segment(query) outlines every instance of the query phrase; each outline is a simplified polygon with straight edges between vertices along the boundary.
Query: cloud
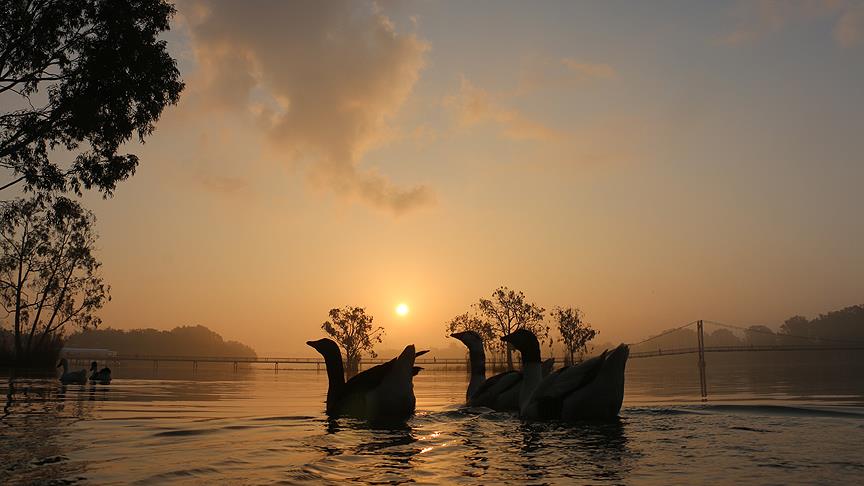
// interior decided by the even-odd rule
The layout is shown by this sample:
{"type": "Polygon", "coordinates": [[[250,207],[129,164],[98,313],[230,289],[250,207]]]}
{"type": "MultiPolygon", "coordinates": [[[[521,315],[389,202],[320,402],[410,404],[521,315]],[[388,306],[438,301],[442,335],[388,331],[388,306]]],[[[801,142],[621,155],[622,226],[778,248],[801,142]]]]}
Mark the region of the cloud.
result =
{"type": "Polygon", "coordinates": [[[859,0],[759,0],[739,2],[734,13],[738,20],[736,28],[719,39],[720,43],[732,46],[738,46],[754,42],[768,36],[773,35],[792,25],[805,23],[824,18],[830,18],[834,23],[833,36],[838,45],[846,47],[857,45],[864,35],[864,3],[859,0]]]}
{"type": "Polygon", "coordinates": [[[833,33],[836,42],[842,47],[849,48],[856,46],[864,40],[864,1],[861,4],[848,8],[841,16],[837,22],[833,33]]]}
{"type": "Polygon", "coordinates": [[[612,79],[616,77],[616,70],[607,64],[596,64],[581,62],[572,58],[563,58],[560,63],[574,73],[587,78],[612,79]]]}
{"type": "Polygon", "coordinates": [[[487,91],[472,84],[468,79],[462,78],[459,93],[445,98],[444,106],[452,110],[461,126],[471,126],[483,124],[492,124],[499,127],[502,135],[508,138],[518,140],[533,140],[546,141],[559,139],[562,135],[557,131],[539,122],[530,119],[517,110],[503,105],[497,97],[487,91]]]}
{"type": "Polygon", "coordinates": [[[259,2],[267,5],[250,5],[249,1],[218,0],[206,2],[191,0],[182,4],[180,9],[189,32],[198,70],[190,81],[190,89],[206,105],[212,108],[239,110],[256,121],[256,129],[261,131],[285,159],[307,166],[310,180],[338,193],[399,213],[431,203],[435,198],[426,186],[400,187],[376,171],[361,168],[360,164],[366,152],[391,140],[394,132],[389,123],[411,92],[422,68],[428,46],[414,34],[398,33],[390,20],[375,3],[344,0],[326,1],[259,2]]]}
{"type": "Polygon", "coordinates": [[[206,190],[214,193],[229,196],[234,196],[248,192],[249,184],[245,178],[232,176],[223,176],[208,174],[201,174],[194,179],[206,190]]]}

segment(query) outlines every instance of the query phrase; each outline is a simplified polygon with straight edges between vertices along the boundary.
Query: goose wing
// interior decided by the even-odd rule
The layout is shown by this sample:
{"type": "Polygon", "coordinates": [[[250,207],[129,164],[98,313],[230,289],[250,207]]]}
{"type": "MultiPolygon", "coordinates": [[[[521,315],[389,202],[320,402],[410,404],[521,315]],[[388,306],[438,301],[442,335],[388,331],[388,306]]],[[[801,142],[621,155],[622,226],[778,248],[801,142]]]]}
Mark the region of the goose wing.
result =
{"type": "Polygon", "coordinates": [[[493,376],[487,379],[477,390],[468,401],[468,406],[484,406],[492,408],[497,397],[508,390],[518,385],[522,377],[521,373],[517,371],[508,371],[493,376]]]}
{"type": "Polygon", "coordinates": [[[546,419],[559,418],[564,400],[570,395],[593,381],[601,370],[606,359],[607,352],[605,350],[601,355],[588,359],[577,365],[562,368],[552,373],[542,380],[531,397],[527,413],[528,417],[534,419],[546,419]]]}
{"type": "Polygon", "coordinates": [[[623,400],[624,390],[624,374],[629,353],[629,348],[625,345],[621,345],[608,353],[605,360],[596,376],[584,386],[579,388],[565,397],[562,404],[560,419],[567,421],[581,420],[585,419],[604,420],[614,419],[620,411],[623,400]]]}
{"type": "Polygon", "coordinates": [[[347,381],[343,390],[343,395],[349,395],[359,393],[363,394],[376,388],[394,368],[397,362],[395,358],[387,362],[373,367],[356,374],[347,381]]]}

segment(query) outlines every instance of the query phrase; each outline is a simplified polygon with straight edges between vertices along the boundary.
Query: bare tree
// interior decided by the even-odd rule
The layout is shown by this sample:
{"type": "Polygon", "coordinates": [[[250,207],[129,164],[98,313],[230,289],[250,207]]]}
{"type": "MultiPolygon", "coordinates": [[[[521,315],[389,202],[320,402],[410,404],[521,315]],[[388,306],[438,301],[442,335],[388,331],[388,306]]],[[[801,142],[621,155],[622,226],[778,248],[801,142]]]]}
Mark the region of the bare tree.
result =
{"type": "Polygon", "coordinates": [[[581,358],[587,350],[587,343],[593,339],[599,332],[595,330],[588,324],[583,321],[584,313],[578,308],[569,307],[567,308],[557,308],[552,311],[552,316],[556,320],[559,332],[562,335],[560,340],[564,345],[568,354],[569,364],[575,363],[575,356],[578,352],[581,358]]]}
{"type": "Polygon", "coordinates": [[[46,343],[55,341],[68,325],[80,328],[97,327],[102,321],[94,314],[110,299],[109,290],[99,273],[101,265],[93,253],[97,236],[93,229],[95,217],[76,202],[64,197],[54,197],[44,194],[32,198],[3,202],[0,211],[0,302],[12,321],[15,361],[21,363],[49,359],[43,355],[46,343]]]}
{"type": "MultiPolygon", "coordinates": [[[[545,309],[534,304],[526,302],[524,293],[520,291],[515,291],[503,286],[493,291],[491,299],[480,299],[475,306],[479,314],[488,321],[490,325],[495,331],[497,337],[501,337],[520,329],[526,329],[532,331],[541,341],[549,338],[550,327],[543,322],[545,309]]],[[[513,369],[512,346],[507,345],[506,349],[507,363],[509,369],[513,369]]]]}
{"type": "Polygon", "coordinates": [[[323,323],[322,327],[344,351],[345,355],[346,370],[349,375],[358,372],[361,354],[367,351],[372,358],[378,357],[373,348],[375,342],[381,343],[384,331],[382,327],[373,327],[373,316],[367,315],[364,308],[348,306],[341,308],[334,308],[329,311],[330,320],[323,323]]]}

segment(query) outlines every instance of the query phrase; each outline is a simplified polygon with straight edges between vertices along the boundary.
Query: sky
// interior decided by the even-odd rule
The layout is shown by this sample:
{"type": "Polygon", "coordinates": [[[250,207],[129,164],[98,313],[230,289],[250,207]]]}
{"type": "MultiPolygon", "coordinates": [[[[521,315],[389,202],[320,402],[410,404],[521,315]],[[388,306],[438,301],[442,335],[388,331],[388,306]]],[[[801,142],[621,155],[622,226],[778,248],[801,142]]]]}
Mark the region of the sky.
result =
{"type": "Polygon", "coordinates": [[[98,217],[99,251],[113,300],[100,312],[105,325],[121,329],[202,324],[263,354],[312,355],[303,342],[323,336],[320,326],[331,307],[362,305],[387,332],[382,348],[445,346],[444,323],[499,286],[521,290],[538,306],[579,306],[604,342],[632,342],[695,319],[775,327],[794,314],[810,315],[864,302],[864,190],[864,1],[645,2],[364,1],[252,2],[183,0],[166,39],[187,85],[178,106],[168,108],[146,144],[127,147],[142,158],[136,175],[119,186],[113,199],[85,198],[98,217]],[[399,302],[411,307],[406,317],[393,312],[399,302]]]}

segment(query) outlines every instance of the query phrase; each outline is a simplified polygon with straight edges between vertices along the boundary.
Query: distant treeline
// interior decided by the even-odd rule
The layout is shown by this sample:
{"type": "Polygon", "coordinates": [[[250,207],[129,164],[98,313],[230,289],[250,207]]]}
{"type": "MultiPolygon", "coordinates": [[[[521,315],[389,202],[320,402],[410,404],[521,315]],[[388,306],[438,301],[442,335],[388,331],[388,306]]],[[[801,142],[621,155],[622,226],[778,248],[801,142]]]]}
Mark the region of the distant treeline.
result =
{"type": "Polygon", "coordinates": [[[251,347],[235,341],[226,341],[217,333],[204,326],[198,325],[177,327],[169,331],[162,331],[154,329],[144,329],[122,330],[109,328],[84,330],[69,336],[65,343],[66,347],[85,348],[101,348],[113,350],[122,355],[196,356],[256,357],[256,353],[251,347]]]}
{"type": "MultiPolygon", "coordinates": [[[[806,345],[834,344],[841,342],[864,344],[864,305],[858,305],[822,314],[811,320],[799,315],[787,319],[777,332],[763,325],[750,326],[746,330],[737,332],[726,328],[711,329],[712,324],[705,323],[704,337],[706,346],[729,346],[806,345]]],[[[696,329],[692,326],[666,334],[640,345],[634,346],[634,350],[639,351],[662,349],[674,349],[696,347],[697,343],[696,329]]]]}

